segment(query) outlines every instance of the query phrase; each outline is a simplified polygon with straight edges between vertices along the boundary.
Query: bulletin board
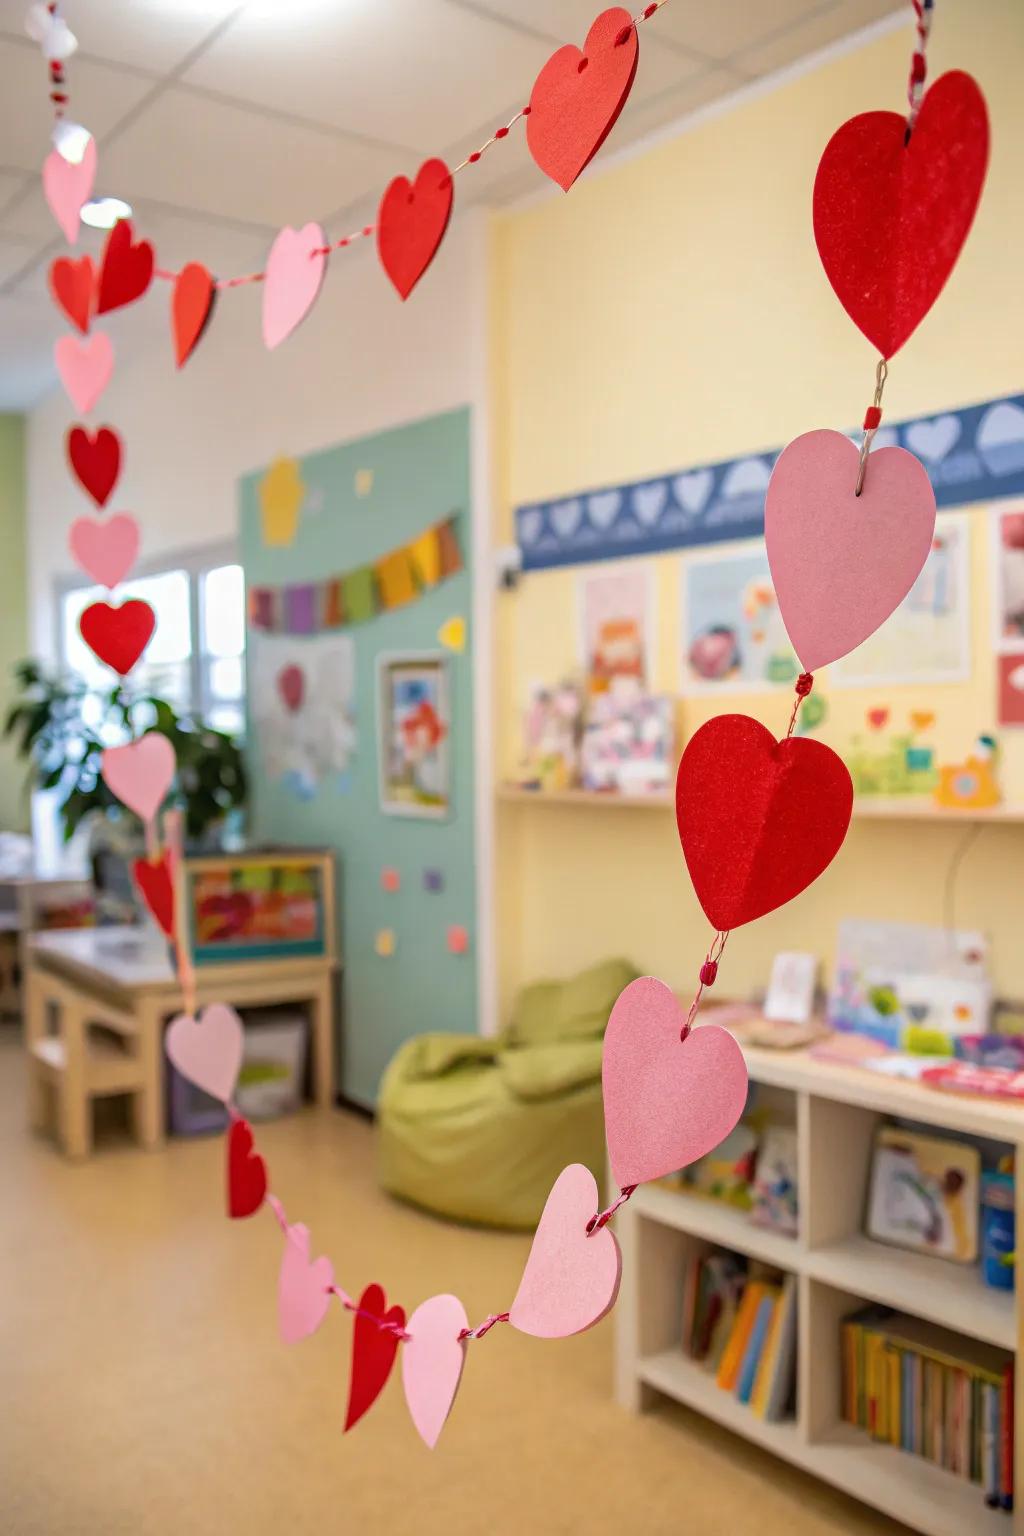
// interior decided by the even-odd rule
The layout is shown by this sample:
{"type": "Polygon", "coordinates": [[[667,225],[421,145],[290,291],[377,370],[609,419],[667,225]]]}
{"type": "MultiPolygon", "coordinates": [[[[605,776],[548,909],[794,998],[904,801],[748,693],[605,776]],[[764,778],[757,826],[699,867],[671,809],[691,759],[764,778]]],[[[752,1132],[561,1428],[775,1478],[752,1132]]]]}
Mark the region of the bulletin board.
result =
{"type": "MultiPolygon", "coordinates": [[[[934,549],[915,588],[886,626],[845,659],[816,673],[813,697],[802,709],[800,727],[832,746],[849,764],[859,795],[930,802],[937,785],[957,781],[958,770],[996,741],[993,766],[1004,804],[1024,809],[1024,397],[1016,396],[882,429],[875,446],[901,445],[916,453],[929,471],[939,508],[934,549]]],[[[596,606],[611,614],[618,582],[624,615],[631,602],[624,573],[643,573],[657,622],[646,626],[639,669],[648,690],[675,697],[679,745],[710,716],[729,710],[751,714],[782,733],[798,668],[774,600],[763,540],[763,498],[775,455],[769,452],[622,486],[604,487],[517,509],[516,520],[525,574],[515,602],[515,674],[521,711],[534,684],[552,684],[586,667],[585,614],[596,606]]],[[[520,739],[518,720],[502,741],[504,771],[514,774],[520,739]]]]}
{"type": "Polygon", "coordinates": [[[343,967],[339,1089],[354,1102],[374,1105],[381,1073],[400,1044],[419,1032],[477,1030],[472,669],[467,632],[471,602],[470,411],[458,410],[254,471],[240,482],[240,545],[247,589],[247,743],[252,782],[250,822],[254,842],[333,848],[338,862],[338,950],[343,967]],[[391,749],[405,742],[417,744],[407,763],[391,749]]]}

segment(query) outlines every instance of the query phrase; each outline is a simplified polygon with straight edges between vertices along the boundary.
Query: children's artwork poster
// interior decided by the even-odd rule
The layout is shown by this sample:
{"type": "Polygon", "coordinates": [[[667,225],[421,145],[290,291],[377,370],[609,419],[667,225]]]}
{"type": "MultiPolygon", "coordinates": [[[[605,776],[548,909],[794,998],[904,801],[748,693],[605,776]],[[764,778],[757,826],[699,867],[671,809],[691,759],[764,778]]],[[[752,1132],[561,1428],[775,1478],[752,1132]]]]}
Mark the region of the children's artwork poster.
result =
{"type": "Polygon", "coordinates": [[[654,631],[654,573],[649,563],[633,563],[596,572],[581,573],[578,585],[579,614],[583,668],[591,694],[607,692],[618,679],[628,679],[641,690],[649,681],[651,641],[654,631]]]}
{"type": "Polygon", "coordinates": [[[1002,727],[1015,727],[1024,726],[1024,653],[1009,652],[996,657],[998,686],[997,693],[997,724],[1002,727]]]}
{"type": "Polygon", "coordinates": [[[933,795],[939,784],[939,767],[935,743],[935,711],[894,709],[891,705],[879,703],[865,709],[863,727],[853,733],[843,755],[849,769],[857,796],[933,795]]]}
{"type": "Polygon", "coordinates": [[[331,635],[304,638],[253,633],[249,637],[251,705],[267,778],[279,782],[299,799],[313,799],[322,783],[344,793],[351,788],[351,761],[357,746],[355,703],[355,652],[352,637],[331,635]]]}
{"type": "Polygon", "coordinates": [[[380,800],[382,810],[388,814],[427,817],[446,817],[450,807],[450,712],[447,661],[443,656],[432,654],[384,655],[378,658],[378,709],[380,800]]]}
{"type": "Polygon", "coordinates": [[[941,514],[937,520],[932,548],[921,572],[909,594],[882,627],[865,642],[830,668],[830,680],[839,687],[960,682],[969,680],[971,667],[970,624],[969,527],[965,513],[941,514]]]}
{"type": "Polygon", "coordinates": [[[188,872],[194,958],[197,965],[248,958],[281,957],[324,953],[322,874],[320,866],[291,859],[277,860],[270,856],[265,860],[238,859],[213,866],[206,864],[188,872]]]}
{"type": "Polygon", "coordinates": [[[991,520],[994,567],[993,597],[994,601],[994,647],[997,652],[1024,652],[1024,507],[994,509],[991,520]]]}
{"type": "Polygon", "coordinates": [[[763,546],[735,553],[684,556],[681,561],[682,661],[682,693],[749,692],[793,684],[801,670],[789,641],[778,606],[763,546]]]}

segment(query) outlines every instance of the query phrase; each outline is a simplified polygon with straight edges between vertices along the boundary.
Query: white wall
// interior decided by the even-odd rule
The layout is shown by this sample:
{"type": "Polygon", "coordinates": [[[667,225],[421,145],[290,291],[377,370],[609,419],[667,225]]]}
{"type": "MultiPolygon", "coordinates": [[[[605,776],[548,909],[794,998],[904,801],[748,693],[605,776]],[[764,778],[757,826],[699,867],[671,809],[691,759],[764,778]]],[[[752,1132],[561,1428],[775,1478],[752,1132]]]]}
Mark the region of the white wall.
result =
{"type": "MultiPolygon", "coordinates": [[[[477,900],[476,951],[482,1031],[494,1029],[492,861],[490,498],[487,327],[487,212],[473,208],[454,221],[433,267],[409,301],[400,303],[369,244],[333,256],[318,301],[302,326],[272,354],[265,351],[260,334],[260,285],[221,293],[207,333],[180,374],[174,367],[169,328],[160,323],[159,306],[169,308],[170,285],[158,280],[142,302],[158,314],[128,310],[109,326],[116,350],[115,376],[89,423],[114,425],[122,437],[125,470],[108,510],[130,510],[140,519],[143,561],[230,539],[236,535],[236,481],[280,454],[297,455],[461,405],[473,407],[474,666],[475,692],[477,900]]],[[[30,414],[27,446],[27,521],[30,646],[40,656],[54,653],[56,581],[74,570],[66,549],[72,518],[92,508],[65,466],[64,435],[75,414],[60,389],[30,414]]]]}

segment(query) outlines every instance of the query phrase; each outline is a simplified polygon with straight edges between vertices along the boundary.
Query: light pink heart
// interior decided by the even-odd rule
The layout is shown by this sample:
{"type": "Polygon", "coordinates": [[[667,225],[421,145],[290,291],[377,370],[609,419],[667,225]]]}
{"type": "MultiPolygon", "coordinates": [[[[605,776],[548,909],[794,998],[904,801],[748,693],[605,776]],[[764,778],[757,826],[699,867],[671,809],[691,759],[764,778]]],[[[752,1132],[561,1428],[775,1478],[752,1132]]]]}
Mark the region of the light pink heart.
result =
{"type": "Polygon", "coordinates": [[[56,221],[70,244],[76,244],[80,225],[80,210],[91,195],[96,175],[97,153],[95,140],[90,137],[80,162],[72,164],[54,148],[44,162],[42,177],[45,198],[56,221]]]}
{"type": "Polygon", "coordinates": [[[99,331],[86,338],[68,334],[58,339],[54,348],[55,361],[64,389],[79,414],[86,414],[95,406],[112,377],[114,362],[113,347],[109,336],[99,331]]]}
{"type": "Polygon", "coordinates": [[[519,1331],[543,1338],[561,1338],[584,1331],[600,1320],[615,1304],[621,1273],[621,1257],[617,1242],[607,1226],[587,1236],[587,1222],[599,1211],[599,1192],[592,1173],[581,1164],[571,1164],[560,1173],[549,1194],[537,1228],[524,1272],[508,1318],[519,1331]]]}
{"type": "Polygon", "coordinates": [[[167,737],[155,731],[150,731],[135,741],[104,750],[101,761],[101,775],[111,792],[145,822],[151,823],[173,783],[176,766],[175,751],[167,737]]]}
{"type": "Polygon", "coordinates": [[[242,1061],[244,1037],[242,1024],[236,1012],[226,1004],[212,1003],[204,1009],[198,1020],[187,1014],[177,1016],[168,1027],[165,1039],[166,1052],[173,1065],[181,1075],[211,1096],[227,1104],[231,1100],[242,1061]]]}
{"type": "Polygon", "coordinates": [[[428,1447],[434,1448],[446,1421],[458,1390],[465,1360],[466,1342],[459,1339],[460,1332],[468,1327],[468,1319],[461,1301],[453,1295],[443,1294],[430,1298],[415,1309],[405,1326],[409,1337],[403,1344],[401,1358],[403,1389],[413,1424],[428,1447]]]}
{"type": "Polygon", "coordinates": [[[332,1261],[324,1256],[310,1262],[310,1235],[307,1227],[300,1223],[288,1226],[279,1274],[278,1299],[278,1315],[281,1338],[287,1343],[296,1343],[315,1332],[324,1320],[331,1300],[330,1288],[335,1283],[332,1261]]]}
{"type": "Polygon", "coordinates": [[[140,533],[137,521],[130,514],[118,514],[103,521],[86,516],[80,517],[72,523],[69,534],[69,545],[72,555],[79,567],[101,584],[111,589],[124,579],[134,564],[139,548],[140,533]]]}
{"type": "Polygon", "coordinates": [[[264,342],[268,349],[274,349],[295,329],[308,312],[317,297],[324,275],[326,259],[321,250],[326,244],[323,230],[314,222],[297,231],[290,227],[283,228],[274,240],[267,259],[263,286],[262,329],[264,342]]]}
{"type": "Polygon", "coordinates": [[[744,1057],[734,1038],[723,1028],[710,1024],[692,1029],[684,1042],[680,1037],[686,1015],[670,989],[654,977],[643,977],[626,986],[612,1009],[604,1040],[602,1074],[606,1135],[613,1175],[620,1188],[647,1182],[685,1167],[717,1146],[732,1130],[746,1106],[748,1080],[744,1057]]]}
{"type": "Polygon", "coordinates": [[[765,505],[765,538],[772,578],[787,633],[805,670],[812,671],[846,655],[878,629],[905,598],[920,573],[933,543],[936,510],[934,493],[923,465],[910,453],[895,446],[869,453],[861,496],[855,496],[859,450],[840,432],[823,429],[801,435],[786,447],[773,468],[765,505]]]}

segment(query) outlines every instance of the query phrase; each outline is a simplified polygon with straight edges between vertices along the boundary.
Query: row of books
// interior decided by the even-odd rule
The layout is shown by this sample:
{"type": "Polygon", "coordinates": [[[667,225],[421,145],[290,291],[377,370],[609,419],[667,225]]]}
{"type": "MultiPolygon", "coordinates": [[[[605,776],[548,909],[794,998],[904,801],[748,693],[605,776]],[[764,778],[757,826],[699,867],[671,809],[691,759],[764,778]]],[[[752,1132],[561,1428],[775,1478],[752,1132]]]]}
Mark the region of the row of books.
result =
{"type": "Polygon", "coordinates": [[[981,1485],[988,1506],[1013,1509],[1013,1417],[1014,1363],[1012,1354],[921,1320],[872,1305],[846,1319],[842,1326],[843,1376],[843,1417],[879,1440],[924,1458],[954,1474],[981,1485]]]}
{"type": "Polygon", "coordinates": [[[717,1384],[766,1420],[779,1420],[791,1412],[794,1393],[797,1337],[796,1320],[796,1277],[770,1270],[731,1252],[714,1252],[695,1257],[688,1266],[684,1296],[683,1351],[715,1376],[717,1384]]]}

